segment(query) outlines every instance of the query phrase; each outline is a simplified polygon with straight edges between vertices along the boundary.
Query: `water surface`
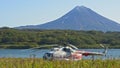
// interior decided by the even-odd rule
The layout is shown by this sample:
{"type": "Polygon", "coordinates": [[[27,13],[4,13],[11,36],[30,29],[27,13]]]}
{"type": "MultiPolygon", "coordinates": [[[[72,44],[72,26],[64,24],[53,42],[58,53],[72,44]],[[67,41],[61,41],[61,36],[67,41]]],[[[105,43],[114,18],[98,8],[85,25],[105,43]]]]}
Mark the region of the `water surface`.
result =
{"type": "MultiPolygon", "coordinates": [[[[49,52],[49,49],[39,49],[41,50],[37,49],[33,50],[29,49],[0,49],[0,57],[6,57],[19,58],[28,58],[33,56],[33,55],[38,58],[43,58],[41,57],[45,54],[43,53],[49,52]]],[[[107,56],[99,57],[102,58],[120,58],[120,49],[108,49],[108,51],[106,55],[107,56]]],[[[103,49],[79,49],[82,50],[96,52],[102,52],[105,50],[103,49]]],[[[87,58],[91,58],[91,56],[87,57],[83,57],[85,56],[82,57],[86,59],[87,58]]],[[[98,57],[98,56],[97,55],[97,57],[98,57]]]]}

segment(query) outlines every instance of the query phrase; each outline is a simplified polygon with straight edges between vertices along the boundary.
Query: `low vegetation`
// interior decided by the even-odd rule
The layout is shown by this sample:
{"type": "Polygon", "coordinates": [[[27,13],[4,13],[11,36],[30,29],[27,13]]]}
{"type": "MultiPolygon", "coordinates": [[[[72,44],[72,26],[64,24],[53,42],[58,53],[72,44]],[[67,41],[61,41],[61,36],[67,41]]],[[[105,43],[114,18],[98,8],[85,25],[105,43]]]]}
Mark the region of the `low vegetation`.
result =
{"type": "Polygon", "coordinates": [[[95,61],[91,60],[87,60],[73,61],[59,61],[55,60],[53,61],[49,61],[41,59],[35,58],[0,58],[0,68],[120,68],[120,59],[113,59],[99,60],[93,60],[95,61]]]}
{"type": "Polygon", "coordinates": [[[80,31],[64,30],[36,30],[32,29],[26,30],[20,30],[9,28],[0,28],[0,48],[20,48],[18,49],[23,48],[21,49],[25,48],[29,48],[38,46],[42,45],[43,47],[43,45],[58,44],[70,43],[77,46],[77,47],[84,48],[101,48],[97,45],[101,44],[105,44],[104,45],[109,46],[109,48],[120,48],[120,41],[119,43],[120,37],[120,32],[109,32],[93,31],[80,31]]]}

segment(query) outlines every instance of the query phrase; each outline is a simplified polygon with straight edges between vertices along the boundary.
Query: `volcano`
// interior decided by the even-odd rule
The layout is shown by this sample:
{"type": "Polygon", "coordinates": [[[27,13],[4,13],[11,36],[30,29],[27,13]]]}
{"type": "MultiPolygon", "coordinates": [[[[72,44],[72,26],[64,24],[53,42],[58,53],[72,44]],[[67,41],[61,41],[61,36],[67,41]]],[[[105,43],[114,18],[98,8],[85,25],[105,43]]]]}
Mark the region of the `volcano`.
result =
{"type": "Polygon", "coordinates": [[[120,31],[120,24],[119,24],[116,22],[102,16],[90,9],[84,6],[77,6],[74,8],[66,14],[63,16],[53,21],[45,23],[45,24],[38,25],[22,26],[16,28],[21,29],[46,29],[53,30],[51,29],[55,30],[59,29],[60,30],[81,30],[90,31],[88,30],[102,31],[106,32],[107,31],[120,31]]]}

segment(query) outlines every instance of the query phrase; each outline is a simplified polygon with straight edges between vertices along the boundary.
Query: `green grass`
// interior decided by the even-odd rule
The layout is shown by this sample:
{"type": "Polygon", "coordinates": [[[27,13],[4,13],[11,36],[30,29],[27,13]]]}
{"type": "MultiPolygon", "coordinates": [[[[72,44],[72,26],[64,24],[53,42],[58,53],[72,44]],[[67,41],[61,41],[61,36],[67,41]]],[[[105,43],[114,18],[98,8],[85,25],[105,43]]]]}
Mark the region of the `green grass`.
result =
{"type": "Polygon", "coordinates": [[[74,61],[57,61],[59,60],[49,61],[37,58],[0,58],[0,68],[120,68],[120,59],[113,59],[99,60],[101,59],[97,60],[93,60],[95,61],[90,60],[86,60],[74,61]]]}

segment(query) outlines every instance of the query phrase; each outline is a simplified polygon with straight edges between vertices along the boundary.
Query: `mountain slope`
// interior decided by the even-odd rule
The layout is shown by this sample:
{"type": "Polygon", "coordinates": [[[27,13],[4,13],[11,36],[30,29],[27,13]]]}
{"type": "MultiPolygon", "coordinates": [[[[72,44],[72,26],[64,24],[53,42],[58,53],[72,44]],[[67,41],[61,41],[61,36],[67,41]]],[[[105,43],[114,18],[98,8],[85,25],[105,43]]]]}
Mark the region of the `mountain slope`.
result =
{"type": "Polygon", "coordinates": [[[20,29],[26,29],[24,28],[31,29],[54,29],[69,30],[90,30],[105,31],[120,31],[120,24],[117,23],[104,17],[100,15],[88,8],[83,6],[76,6],[76,7],[66,14],[58,19],[41,25],[31,26],[33,25],[29,26],[27,26],[17,27],[20,29]]]}

